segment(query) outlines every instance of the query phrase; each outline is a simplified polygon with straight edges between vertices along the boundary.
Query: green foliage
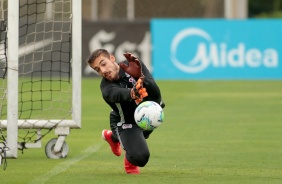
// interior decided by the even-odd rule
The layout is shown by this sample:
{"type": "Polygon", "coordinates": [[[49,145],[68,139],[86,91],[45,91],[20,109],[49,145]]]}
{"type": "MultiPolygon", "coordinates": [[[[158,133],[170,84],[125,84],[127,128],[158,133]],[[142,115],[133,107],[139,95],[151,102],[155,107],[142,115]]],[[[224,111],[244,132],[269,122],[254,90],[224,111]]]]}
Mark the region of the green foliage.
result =
{"type": "Polygon", "coordinates": [[[266,0],[268,1],[260,0],[248,0],[249,6],[249,17],[254,18],[281,18],[282,16],[282,0],[266,0]]]}
{"type": "Polygon", "coordinates": [[[255,16],[255,18],[282,18],[282,11],[276,11],[274,12],[266,13],[262,13],[255,16]]]}
{"type": "Polygon", "coordinates": [[[24,150],[24,154],[19,153],[18,159],[9,159],[6,171],[0,169],[0,184],[40,183],[57,184],[115,183],[154,184],[170,184],[175,183],[179,184],[230,183],[254,183],[259,184],[272,183],[282,183],[282,153],[281,142],[282,136],[281,132],[282,128],[282,81],[158,81],[166,106],[164,110],[165,114],[165,121],[162,126],[155,130],[148,140],[151,153],[150,161],[141,171],[140,175],[126,175],[123,168],[123,156],[117,157],[112,154],[106,142],[101,139],[101,131],[110,126],[108,121],[110,109],[102,99],[98,79],[83,79],[83,90],[82,129],[72,130],[66,141],[69,146],[70,151],[67,158],[58,160],[47,159],[44,153],[44,145],[56,135],[50,133],[43,141],[43,148],[24,150]]]}

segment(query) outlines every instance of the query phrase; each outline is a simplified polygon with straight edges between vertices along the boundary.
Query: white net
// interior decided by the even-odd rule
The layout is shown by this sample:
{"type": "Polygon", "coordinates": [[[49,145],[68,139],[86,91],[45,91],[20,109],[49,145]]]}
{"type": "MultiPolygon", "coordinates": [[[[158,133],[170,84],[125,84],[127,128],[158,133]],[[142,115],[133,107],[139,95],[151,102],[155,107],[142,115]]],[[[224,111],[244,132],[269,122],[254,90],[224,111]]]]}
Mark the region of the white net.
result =
{"type": "Polygon", "coordinates": [[[71,4],[70,0],[52,0],[50,1],[31,0],[27,1],[20,1],[20,13],[19,46],[19,77],[20,81],[19,92],[19,119],[50,119],[50,115],[54,119],[65,119],[70,113],[71,108],[70,77],[70,53],[71,23],[70,18],[71,12],[70,10],[71,4]]]}
{"type": "MultiPolygon", "coordinates": [[[[19,0],[19,53],[18,76],[19,83],[18,84],[18,109],[19,129],[23,129],[18,131],[20,148],[24,150],[26,143],[35,143],[60,124],[64,120],[71,119],[72,109],[71,53],[72,15],[71,9],[72,0],[19,0]],[[41,133],[38,138],[39,129],[41,133]]],[[[7,116],[7,102],[6,98],[7,86],[7,81],[6,77],[8,62],[6,54],[8,47],[7,42],[7,0],[0,0],[0,29],[1,33],[0,48],[0,74],[1,78],[0,87],[0,142],[5,144],[6,140],[7,116]]],[[[0,154],[4,146],[0,143],[0,154]]]]}
{"type": "MultiPolygon", "coordinates": [[[[2,114],[6,115],[7,113],[7,103],[6,99],[7,87],[6,81],[7,67],[7,57],[6,53],[7,41],[7,1],[5,0],[1,0],[0,3],[0,81],[1,79],[0,86],[0,119],[2,119],[2,114]]],[[[1,162],[1,157],[6,157],[6,152],[10,149],[7,147],[6,140],[6,132],[5,132],[0,123],[0,142],[4,142],[0,145],[0,164],[1,162]]],[[[4,161],[4,169],[6,169],[6,164],[7,166],[6,158],[4,161]]]]}

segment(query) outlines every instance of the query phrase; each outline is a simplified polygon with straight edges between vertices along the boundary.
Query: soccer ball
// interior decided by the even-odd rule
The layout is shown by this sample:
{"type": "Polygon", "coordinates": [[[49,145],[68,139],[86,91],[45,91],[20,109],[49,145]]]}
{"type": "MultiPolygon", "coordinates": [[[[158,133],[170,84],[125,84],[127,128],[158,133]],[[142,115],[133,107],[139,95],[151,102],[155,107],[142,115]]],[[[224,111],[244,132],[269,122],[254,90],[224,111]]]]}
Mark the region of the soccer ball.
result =
{"type": "Polygon", "coordinates": [[[153,101],[145,101],[138,105],[135,111],[134,116],[135,121],[137,125],[141,128],[145,130],[153,130],[161,125],[164,119],[164,113],[162,107],[157,103],[153,101]]]}

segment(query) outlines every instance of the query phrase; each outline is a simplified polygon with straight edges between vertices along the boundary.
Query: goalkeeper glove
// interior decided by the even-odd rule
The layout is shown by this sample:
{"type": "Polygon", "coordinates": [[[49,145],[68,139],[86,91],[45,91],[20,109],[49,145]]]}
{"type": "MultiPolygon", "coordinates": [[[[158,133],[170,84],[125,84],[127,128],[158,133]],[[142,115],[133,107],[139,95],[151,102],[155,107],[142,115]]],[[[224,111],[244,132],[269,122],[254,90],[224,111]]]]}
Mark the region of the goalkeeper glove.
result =
{"type": "Polygon", "coordinates": [[[144,77],[140,77],[136,83],[131,90],[130,94],[132,99],[136,101],[134,102],[138,105],[142,100],[143,102],[143,98],[147,97],[148,95],[147,91],[146,93],[146,88],[143,87],[143,85],[144,77]]]}
{"type": "Polygon", "coordinates": [[[123,62],[119,64],[122,69],[131,76],[136,79],[137,79],[144,76],[142,72],[142,67],[140,62],[138,58],[131,54],[131,53],[128,52],[124,54],[125,57],[129,63],[127,66],[124,62],[123,64],[123,62]]]}

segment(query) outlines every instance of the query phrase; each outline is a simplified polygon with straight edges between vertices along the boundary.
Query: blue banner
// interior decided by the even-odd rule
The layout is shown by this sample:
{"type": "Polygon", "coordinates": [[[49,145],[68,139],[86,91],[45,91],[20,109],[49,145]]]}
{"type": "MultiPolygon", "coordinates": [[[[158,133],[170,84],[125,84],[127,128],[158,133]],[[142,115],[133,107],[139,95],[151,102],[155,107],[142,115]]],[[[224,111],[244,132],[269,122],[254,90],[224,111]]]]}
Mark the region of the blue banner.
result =
{"type": "Polygon", "coordinates": [[[282,79],[282,20],[235,20],[213,19],[153,19],[151,22],[152,46],[152,60],[153,74],[156,79],[250,79],[282,79]]]}

